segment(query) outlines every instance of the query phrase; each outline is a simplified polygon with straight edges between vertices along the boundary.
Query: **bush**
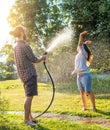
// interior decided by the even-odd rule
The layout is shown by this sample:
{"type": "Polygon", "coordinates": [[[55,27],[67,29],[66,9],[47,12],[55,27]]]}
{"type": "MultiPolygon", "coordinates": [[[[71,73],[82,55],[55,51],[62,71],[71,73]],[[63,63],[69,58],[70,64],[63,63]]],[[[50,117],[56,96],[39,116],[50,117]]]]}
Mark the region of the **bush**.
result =
{"type": "Polygon", "coordinates": [[[4,98],[0,97],[0,123],[2,123],[5,119],[6,112],[8,109],[9,104],[7,100],[4,98]]]}

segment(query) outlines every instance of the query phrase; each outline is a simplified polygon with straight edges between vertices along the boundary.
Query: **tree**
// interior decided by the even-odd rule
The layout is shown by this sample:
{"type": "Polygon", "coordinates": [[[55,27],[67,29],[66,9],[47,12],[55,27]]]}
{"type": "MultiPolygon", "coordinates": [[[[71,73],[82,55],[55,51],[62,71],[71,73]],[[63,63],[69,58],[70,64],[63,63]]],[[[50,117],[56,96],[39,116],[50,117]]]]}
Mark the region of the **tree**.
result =
{"type": "MultiPolygon", "coordinates": [[[[32,45],[35,52],[40,53],[45,50],[51,38],[53,38],[56,34],[58,32],[62,29],[66,27],[71,26],[76,29],[75,30],[75,39],[74,43],[77,43],[79,35],[79,33],[83,30],[88,30],[89,32],[88,36],[85,38],[90,38],[95,42],[99,41],[98,44],[95,44],[95,48],[94,55],[97,55],[96,59],[94,59],[92,68],[102,68],[106,67],[108,69],[110,68],[106,66],[110,63],[108,60],[107,62],[107,58],[110,54],[108,53],[110,49],[109,45],[110,41],[109,34],[110,36],[110,9],[109,11],[110,5],[110,0],[104,0],[106,1],[100,0],[94,0],[90,1],[86,0],[80,1],[82,0],[63,0],[59,1],[53,0],[23,0],[16,0],[14,5],[10,11],[10,14],[8,18],[9,22],[12,27],[14,27],[19,24],[22,24],[27,27],[27,30],[29,30],[28,35],[28,40],[31,45],[32,45]],[[104,61],[98,60],[103,58],[100,54],[102,50],[98,50],[98,49],[101,44],[103,45],[104,43],[103,50],[105,53],[103,60],[104,61]]],[[[57,56],[63,52],[62,51],[68,51],[70,53],[68,50],[73,50],[71,49],[76,48],[76,44],[73,44],[73,46],[71,46],[67,49],[63,48],[63,50],[57,53],[57,56]]]]}
{"type": "Polygon", "coordinates": [[[0,63],[0,75],[1,79],[12,79],[14,75],[15,69],[14,64],[15,66],[14,59],[14,55],[13,46],[8,44],[8,43],[1,49],[0,53],[2,58],[2,56],[5,56],[5,61],[0,63]]]}
{"type": "Polygon", "coordinates": [[[106,42],[110,43],[110,37],[109,39],[110,31],[110,0],[94,0],[90,1],[86,0],[64,0],[63,3],[63,9],[71,12],[72,18],[72,23],[73,27],[75,24],[76,32],[76,36],[78,36],[79,32],[81,32],[83,30],[89,30],[90,32],[90,36],[96,39],[97,37],[100,38],[103,36],[103,38],[106,42]]]}
{"type": "Polygon", "coordinates": [[[8,18],[9,24],[13,27],[14,27],[19,24],[22,24],[27,27],[27,30],[29,30],[28,35],[28,39],[31,44],[34,44],[34,49],[35,47],[38,52],[40,47],[40,50],[45,49],[46,45],[47,47],[48,42],[56,33],[57,32],[65,27],[68,22],[68,20],[65,20],[64,14],[61,9],[61,5],[58,4],[53,1],[49,1],[47,2],[44,0],[26,0],[28,1],[20,0],[16,0],[15,4],[10,11],[9,17],[8,18]]]}

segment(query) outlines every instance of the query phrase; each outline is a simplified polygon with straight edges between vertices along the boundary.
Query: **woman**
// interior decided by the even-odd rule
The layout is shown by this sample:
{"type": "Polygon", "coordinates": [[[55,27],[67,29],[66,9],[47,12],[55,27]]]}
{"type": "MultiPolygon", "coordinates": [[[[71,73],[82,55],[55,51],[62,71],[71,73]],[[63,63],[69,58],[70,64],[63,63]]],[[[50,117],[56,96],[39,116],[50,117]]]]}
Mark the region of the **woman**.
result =
{"type": "Polygon", "coordinates": [[[92,79],[90,73],[88,69],[88,67],[90,64],[93,57],[93,56],[90,51],[88,47],[87,48],[87,44],[91,44],[91,40],[90,42],[89,40],[84,43],[83,42],[83,36],[87,34],[87,31],[83,31],[85,32],[80,33],[78,45],[77,49],[78,53],[75,58],[75,69],[72,73],[72,74],[76,73],[77,75],[77,84],[78,88],[80,91],[82,101],[83,105],[83,110],[86,110],[87,109],[86,100],[86,96],[87,94],[90,98],[92,106],[92,110],[95,111],[96,111],[95,100],[94,94],[92,92],[91,87],[92,79]]]}
{"type": "Polygon", "coordinates": [[[24,121],[27,125],[28,124],[32,126],[34,126],[36,125],[36,121],[35,118],[32,117],[31,112],[31,107],[33,96],[38,95],[37,86],[37,75],[34,65],[34,63],[38,63],[46,59],[46,57],[44,54],[41,58],[37,58],[34,54],[31,48],[25,40],[26,40],[26,28],[23,26],[20,25],[18,26],[12,31],[10,33],[16,40],[16,45],[14,49],[14,52],[15,60],[17,68],[18,74],[20,78],[24,85],[25,94],[26,96],[24,104],[24,121]]]}

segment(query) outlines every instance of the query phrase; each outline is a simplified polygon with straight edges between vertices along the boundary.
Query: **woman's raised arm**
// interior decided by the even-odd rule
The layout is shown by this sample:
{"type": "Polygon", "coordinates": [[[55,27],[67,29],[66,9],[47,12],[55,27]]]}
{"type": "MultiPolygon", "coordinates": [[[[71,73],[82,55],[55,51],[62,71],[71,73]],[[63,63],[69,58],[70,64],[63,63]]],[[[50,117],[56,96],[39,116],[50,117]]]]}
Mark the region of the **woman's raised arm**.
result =
{"type": "Polygon", "coordinates": [[[82,46],[83,42],[83,36],[89,32],[85,31],[81,33],[80,32],[79,39],[78,45],[81,46],[82,46]]]}

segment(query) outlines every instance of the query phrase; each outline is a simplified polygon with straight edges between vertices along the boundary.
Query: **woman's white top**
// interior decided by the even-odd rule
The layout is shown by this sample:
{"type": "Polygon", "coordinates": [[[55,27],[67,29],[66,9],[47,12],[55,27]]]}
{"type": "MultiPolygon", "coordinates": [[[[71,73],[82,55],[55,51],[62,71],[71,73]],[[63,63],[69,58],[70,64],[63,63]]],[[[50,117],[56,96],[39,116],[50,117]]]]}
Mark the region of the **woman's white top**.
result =
{"type": "Polygon", "coordinates": [[[82,46],[78,46],[77,49],[78,53],[75,57],[75,68],[73,72],[71,73],[73,74],[77,73],[79,75],[85,73],[89,73],[89,72],[88,68],[86,64],[88,55],[84,48],[83,44],[82,46]]]}

